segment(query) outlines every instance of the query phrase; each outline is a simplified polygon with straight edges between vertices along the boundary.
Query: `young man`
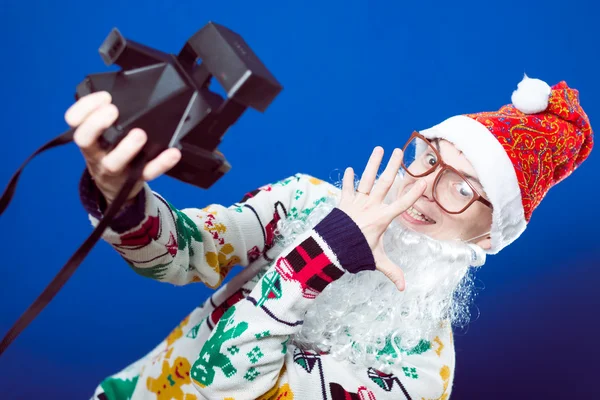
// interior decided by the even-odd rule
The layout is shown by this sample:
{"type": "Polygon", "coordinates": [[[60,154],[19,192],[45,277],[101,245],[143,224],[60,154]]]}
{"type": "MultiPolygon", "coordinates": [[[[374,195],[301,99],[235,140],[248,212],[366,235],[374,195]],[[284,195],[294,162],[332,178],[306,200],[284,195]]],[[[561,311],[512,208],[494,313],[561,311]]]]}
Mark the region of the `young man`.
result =
{"type": "MultiPolygon", "coordinates": [[[[512,103],[496,111],[455,116],[410,137],[403,151],[396,149],[383,173],[377,177],[384,150],[376,147],[355,189],[353,170],[347,168],[341,189],[310,176],[299,174],[248,193],[241,201],[228,207],[214,204],[204,208],[177,209],[149,188],[148,182],[174,166],[181,157],[176,149],[168,149],[145,167],[144,176],[103,238],[119,252],[134,271],[143,276],[177,285],[200,282],[218,290],[202,306],[194,309],[164,341],[138,361],[100,383],[93,399],[434,399],[450,397],[455,363],[451,326],[468,322],[472,267],[484,265],[487,254],[496,254],[522,234],[534,211],[550,188],[572,173],[590,154],[594,140],[589,120],[579,103],[578,92],[562,82],[552,87],[539,80],[525,77],[513,94],[512,103]],[[246,267],[225,286],[220,283],[234,265],[246,267]]],[[[68,124],[78,127],[74,137],[88,164],[81,183],[81,199],[94,225],[124,181],[126,165],[145,143],[145,133],[135,129],[108,155],[95,142],[104,129],[112,124],[119,114],[106,93],[95,93],[81,99],[65,113],[68,124]]]]}

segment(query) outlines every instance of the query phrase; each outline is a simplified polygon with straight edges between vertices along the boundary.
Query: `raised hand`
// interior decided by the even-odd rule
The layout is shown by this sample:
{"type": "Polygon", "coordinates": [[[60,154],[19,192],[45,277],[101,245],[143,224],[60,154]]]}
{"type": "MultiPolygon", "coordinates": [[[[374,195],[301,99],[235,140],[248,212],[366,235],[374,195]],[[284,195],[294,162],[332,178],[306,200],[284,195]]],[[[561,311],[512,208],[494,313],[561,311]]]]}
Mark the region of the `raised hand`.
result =
{"type": "Polygon", "coordinates": [[[401,268],[392,262],[385,253],[383,246],[383,234],[394,219],[412,206],[424,192],[427,185],[424,180],[417,181],[407,193],[390,204],[383,203],[401,166],[402,154],[401,149],[395,149],[387,166],[382,175],[377,180],[377,174],[385,151],[380,147],[376,147],[373,151],[362,176],[357,189],[354,188],[354,173],[352,168],[347,168],[344,174],[342,188],[341,198],[338,208],[350,216],[362,231],[373,253],[377,269],[385,274],[397,287],[401,292],[405,287],[404,275],[401,268]]]}
{"type": "MultiPolygon", "coordinates": [[[[111,103],[112,99],[108,92],[96,92],[81,98],[65,112],[65,120],[72,127],[77,128],[74,134],[74,141],[80,149],[85,159],[87,167],[98,188],[102,193],[108,203],[112,202],[128,177],[127,167],[143,147],[147,139],[146,133],[140,129],[132,129],[120,143],[112,151],[107,152],[100,147],[98,139],[106,129],[112,125],[118,117],[118,108],[111,103]]],[[[127,198],[133,199],[143,187],[144,181],[150,181],[163,174],[175,166],[182,156],[177,148],[169,148],[147,163],[144,168],[142,178],[134,187],[127,198]]]]}

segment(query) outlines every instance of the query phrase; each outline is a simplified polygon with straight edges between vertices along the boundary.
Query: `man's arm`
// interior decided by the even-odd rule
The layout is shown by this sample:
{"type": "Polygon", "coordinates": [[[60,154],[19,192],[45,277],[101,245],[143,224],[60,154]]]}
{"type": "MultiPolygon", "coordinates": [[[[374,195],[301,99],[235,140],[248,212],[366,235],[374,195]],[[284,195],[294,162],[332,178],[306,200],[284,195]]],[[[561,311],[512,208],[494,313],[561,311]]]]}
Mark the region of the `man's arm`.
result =
{"type": "MultiPolygon", "coordinates": [[[[178,209],[145,184],[143,190],[117,215],[103,235],[103,239],[113,247],[138,274],[159,281],[182,285],[192,282],[202,282],[212,288],[217,288],[234,265],[246,266],[260,257],[269,257],[269,251],[273,244],[275,227],[278,220],[286,217],[290,210],[307,208],[328,184],[307,175],[297,174],[279,182],[262,187],[246,194],[241,201],[228,207],[216,204],[201,209],[197,208],[178,209]]],[[[80,186],[80,197],[93,225],[97,225],[106,207],[102,196],[86,171],[82,178],[80,186]]]]}
{"type": "MultiPolygon", "coordinates": [[[[418,366],[421,380],[405,378],[403,366],[411,373],[411,368],[418,369],[408,361],[388,376],[381,375],[376,371],[337,361],[331,356],[302,351],[288,344],[290,337],[301,329],[305,312],[315,298],[332,282],[340,278],[343,274],[375,269],[372,252],[361,231],[351,218],[339,209],[335,209],[311,231],[303,235],[279,257],[246,298],[230,308],[218,322],[190,370],[192,381],[201,394],[208,399],[263,399],[280,398],[351,399],[350,394],[360,390],[378,393],[378,400],[385,398],[440,398],[446,389],[439,371],[441,364],[434,359],[418,366]],[[399,386],[392,392],[390,386],[397,381],[399,386]],[[287,391],[289,396],[277,397],[287,391]]],[[[423,356],[415,361],[422,364],[423,356]]]]}

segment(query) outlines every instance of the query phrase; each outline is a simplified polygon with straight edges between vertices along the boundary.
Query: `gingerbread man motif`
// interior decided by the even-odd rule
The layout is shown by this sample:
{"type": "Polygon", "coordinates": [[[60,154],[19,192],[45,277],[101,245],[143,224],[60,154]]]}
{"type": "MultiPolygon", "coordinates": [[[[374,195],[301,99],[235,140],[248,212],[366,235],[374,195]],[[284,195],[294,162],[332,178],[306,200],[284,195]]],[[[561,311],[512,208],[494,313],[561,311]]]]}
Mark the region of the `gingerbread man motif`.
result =
{"type": "MultiPolygon", "coordinates": [[[[205,343],[197,359],[192,368],[192,378],[195,383],[201,387],[206,387],[213,383],[215,376],[215,368],[220,368],[226,377],[232,377],[237,371],[226,354],[220,350],[226,341],[239,337],[248,327],[248,323],[244,321],[236,325],[233,318],[236,307],[232,306],[222,317],[215,328],[211,337],[205,343]]],[[[236,354],[240,351],[236,346],[232,346],[226,350],[231,354],[236,354]]]]}
{"type": "Polygon", "coordinates": [[[157,378],[148,377],[147,382],[147,387],[149,390],[157,395],[157,400],[169,400],[173,399],[184,400],[189,400],[197,398],[193,395],[185,395],[181,387],[186,384],[190,384],[190,365],[189,361],[182,357],[177,357],[171,366],[166,359],[162,365],[162,374],[157,378]]]}

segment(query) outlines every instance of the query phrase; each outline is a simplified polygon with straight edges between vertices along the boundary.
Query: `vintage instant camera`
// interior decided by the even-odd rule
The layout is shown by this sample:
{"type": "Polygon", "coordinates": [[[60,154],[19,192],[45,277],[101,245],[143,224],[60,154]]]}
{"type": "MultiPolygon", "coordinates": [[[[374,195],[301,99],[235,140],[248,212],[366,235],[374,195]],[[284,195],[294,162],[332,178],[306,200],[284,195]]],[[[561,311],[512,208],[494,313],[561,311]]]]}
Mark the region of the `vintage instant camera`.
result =
{"type": "Polygon", "coordinates": [[[122,68],[118,71],[88,75],[77,87],[76,99],[93,92],[106,91],[111,93],[113,103],[119,108],[119,119],[102,135],[101,142],[106,149],[112,148],[134,127],[142,128],[148,134],[148,141],[142,151],[150,160],[169,147],[178,147],[182,153],[182,160],[166,175],[202,188],[208,188],[230,169],[230,165],[225,158],[217,149],[223,135],[248,107],[264,112],[283,88],[241,37],[226,27],[213,23],[209,23],[189,39],[177,56],[165,53],[127,39],[115,27],[100,47],[100,54],[106,65],[116,64],[122,68]],[[209,88],[212,76],[218,81],[227,95],[226,99],[209,88]]]}

